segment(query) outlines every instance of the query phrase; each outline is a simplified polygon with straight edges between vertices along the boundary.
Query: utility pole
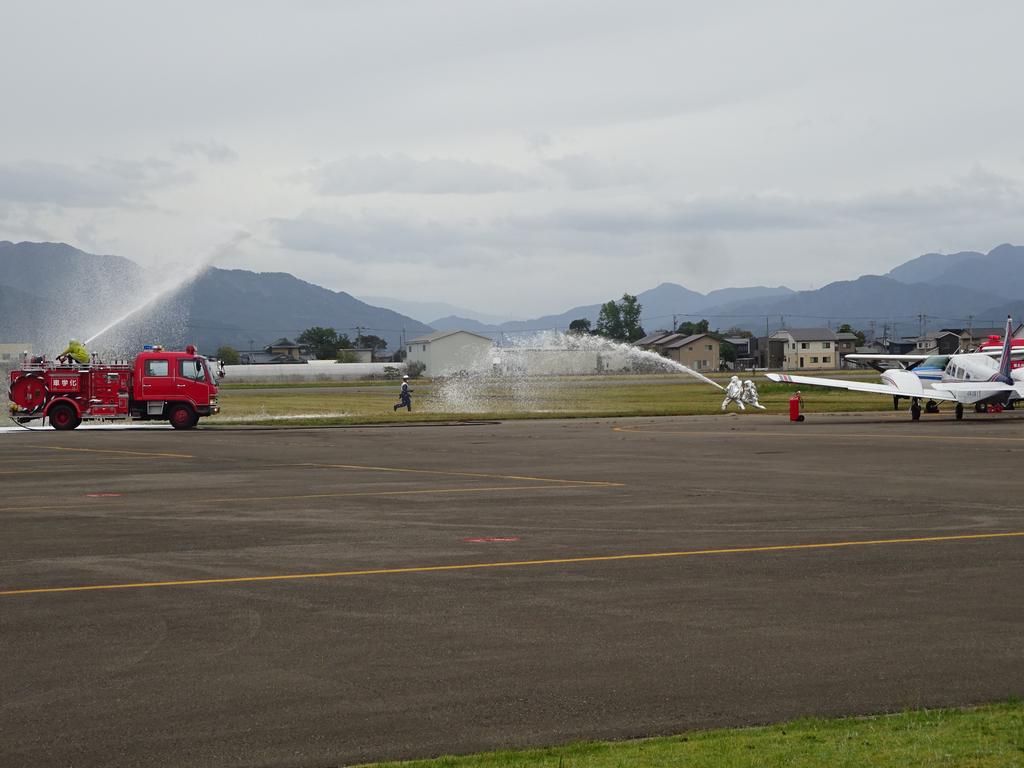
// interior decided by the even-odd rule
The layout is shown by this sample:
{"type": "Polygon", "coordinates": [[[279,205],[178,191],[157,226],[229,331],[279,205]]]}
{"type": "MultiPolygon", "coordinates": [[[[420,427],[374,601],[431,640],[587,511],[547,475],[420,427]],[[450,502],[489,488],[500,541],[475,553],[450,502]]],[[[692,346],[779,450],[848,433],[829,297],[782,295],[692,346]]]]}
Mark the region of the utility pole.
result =
{"type": "Polygon", "coordinates": [[[765,347],[764,366],[766,370],[770,369],[770,362],[769,317],[767,314],[765,319],[766,323],[765,347]]]}

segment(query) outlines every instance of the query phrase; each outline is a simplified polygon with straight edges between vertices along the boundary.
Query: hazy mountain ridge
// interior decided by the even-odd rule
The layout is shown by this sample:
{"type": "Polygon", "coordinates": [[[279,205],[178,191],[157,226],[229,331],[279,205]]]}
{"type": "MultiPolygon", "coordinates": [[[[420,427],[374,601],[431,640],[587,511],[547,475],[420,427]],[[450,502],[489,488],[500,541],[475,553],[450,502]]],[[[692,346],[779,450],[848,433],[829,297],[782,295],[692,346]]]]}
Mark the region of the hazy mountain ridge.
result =
{"type": "Polygon", "coordinates": [[[365,303],[394,311],[422,322],[427,325],[434,326],[434,319],[454,316],[470,320],[484,325],[501,323],[511,319],[508,315],[502,316],[484,313],[443,302],[430,302],[399,299],[391,297],[362,296],[357,298],[365,303]]]}
{"type": "Polygon", "coordinates": [[[857,328],[864,328],[873,320],[881,333],[883,324],[894,325],[896,335],[915,335],[920,327],[919,313],[926,315],[926,328],[961,325],[966,316],[999,303],[999,297],[991,293],[962,287],[921,283],[907,284],[884,276],[866,275],[855,280],[834,282],[816,290],[802,291],[781,300],[763,301],[755,300],[708,308],[706,312],[713,327],[723,328],[738,326],[760,333],[781,327],[820,327],[830,323],[834,326],[846,322],[857,328]]]}
{"type": "MultiPolygon", "coordinates": [[[[431,331],[429,326],[392,311],[368,305],[343,292],[334,292],[282,272],[268,273],[211,268],[101,336],[91,345],[92,349],[123,351],[148,341],[177,346],[192,342],[208,354],[224,343],[240,349],[262,348],[280,336],[294,337],[313,325],[330,326],[354,339],[358,329],[385,339],[393,350],[401,343],[403,333],[414,335],[431,331]]],[[[132,261],[121,257],[92,255],[61,243],[10,243],[5,241],[0,246],[0,340],[32,343],[36,350],[53,354],[73,337],[83,341],[163,287],[132,261]]]]}
{"type": "MultiPolygon", "coordinates": [[[[755,298],[787,296],[793,293],[790,289],[782,287],[773,288],[761,286],[718,289],[705,295],[674,283],[666,282],[636,295],[642,307],[641,321],[645,328],[654,328],[671,325],[674,314],[680,323],[706,308],[724,300],[738,300],[755,298]]],[[[451,330],[461,328],[484,334],[517,333],[554,329],[565,330],[574,319],[588,319],[595,325],[603,303],[578,306],[559,314],[542,316],[531,320],[512,321],[499,324],[482,324],[474,321],[467,323],[467,318],[451,316],[436,320],[431,324],[439,330],[451,330]]]]}
{"type": "Polygon", "coordinates": [[[190,332],[205,350],[212,344],[228,344],[240,349],[259,348],[282,335],[294,339],[301,331],[314,326],[332,327],[354,340],[360,328],[366,335],[376,335],[387,340],[391,349],[398,349],[404,333],[407,337],[430,332],[430,327],[399,313],[367,304],[344,292],[336,292],[299,279],[288,273],[258,273],[245,270],[225,270],[212,267],[179,294],[190,306],[190,332]]]}
{"type": "MultiPolygon", "coordinates": [[[[883,276],[865,275],[855,280],[837,281],[815,290],[795,292],[783,287],[724,288],[703,294],[669,282],[638,294],[646,331],[669,327],[673,321],[708,319],[712,328],[726,329],[735,326],[759,333],[779,327],[817,326],[847,322],[857,328],[896,324],[895,334],[915,334],[920,327],[919,313],[927,315],[927,327],[997,324],[1008,312],[1024,319],[1024,247],[1004,244],[987,253],[928,254],[908,261],[883,276]],[[892,276],[928,278],[907,283],[892,276]]],[[[402,340],[432,331],[462,328],[487,335],[567,328],[572,321],[583,317],[596,324],[601,302],[533,319],[491,324],[455,315],[443,317],[429,325],[392,310],[374,306],[343,292],[330,290],[282,272],[210,269],[101,338],[94,347],[101,350],[149,341],[178,345],[192,341],[208,353],[225,343],[240,349],[259,348],[281,336],[293,337],[311,325],[329,326],[354,338],[358,330],[384,338],[394,350],[402,340]]],[[[131,308],[159,285],[140,267],[124,257],[92,255],[61,243],[15,243],[0,241],[0,341],[29,342],[39,351],[51,352],[71,338],[84,339],[131,308]]]]}

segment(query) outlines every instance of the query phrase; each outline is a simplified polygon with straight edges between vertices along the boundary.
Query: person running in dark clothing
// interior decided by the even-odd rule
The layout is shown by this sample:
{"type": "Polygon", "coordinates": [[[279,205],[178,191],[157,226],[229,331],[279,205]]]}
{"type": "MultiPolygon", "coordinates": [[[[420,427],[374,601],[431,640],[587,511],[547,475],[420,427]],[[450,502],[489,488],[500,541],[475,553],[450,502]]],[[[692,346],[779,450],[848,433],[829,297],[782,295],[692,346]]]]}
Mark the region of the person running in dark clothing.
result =
{"type": "Polygon", "coordinates": [[[393,411],[397,411],[400,407],[406,407],[410,413],[412,409],[411,396],[412,389],[411,391],[408,384],[409,375],[404,375],[400,395],[400,402],[393,406],[393,411]]]}

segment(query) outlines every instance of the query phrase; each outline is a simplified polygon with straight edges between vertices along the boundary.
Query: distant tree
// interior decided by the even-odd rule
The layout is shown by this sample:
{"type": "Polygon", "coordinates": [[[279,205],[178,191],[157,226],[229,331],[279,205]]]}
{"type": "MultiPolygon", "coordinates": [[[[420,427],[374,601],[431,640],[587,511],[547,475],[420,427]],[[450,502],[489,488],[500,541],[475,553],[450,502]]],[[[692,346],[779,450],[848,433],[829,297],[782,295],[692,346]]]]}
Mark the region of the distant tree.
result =
{"type": "Polygon", "coordinates": [[[727,337],[734,337],[751,338],[755,335],[751,331],[734,326],[723,332],[723,335],[727,337]]]}
{"type": "Polygon", "coordinates": [[[365,335],[361,334],[356,337],[355,343],[358,348],[369,349],[375,352],[383,350],[387,348],[388,344],[386,340],[375,335],[365,335]]]}
{"type": "Polygon", "coordinates": [[[685,335],[693,335],[705,333],[709,333],[709,320],[703,319],[696,323],[688,321],[682,323],[677,327],[676,332],[685,335]]]}
{"type": "Polygon", "coordinates": [[[393,362],[401,362],[405,360],[407,355],[404,348],[400,348],[394,352],[391,357],[393,362]]]}
{"type": "Polygon", "coordinates": [[[720,340],[720,359],[726,362],[735,363],[737,355],[736,352],[736,347],[732,344],[724,340],[720,340]]]}
{"type": "Polygon", "coordinates": [[[337,352],[336,357],[336,362],[341,363],[357,363],[359,358],[358,353],[350,349],[339,348],[337,352]]]}
{"type": "Polygon", "coordinates": [[[355,346],[361,349],[369,349],[372,357],[376,357],[379,352],[383,352],[387,347],[387,341],[378,336],[359,334],[355,339],[355,346]]]}
{"type": "Polygon", "coordinates": [[[596,333],[601,336],[618,341],[631,342],[641,338],[645,335],[642,327],[639,322],[642,307],[635,296],[626,293],[618,302],[610,301],[601,306],[596,327],[596,333]]]}
{"type": "Polygon", "coordinates": [[[337,341],[337,347],[343,349],[351,349],[355,347],[349,338],[348,335],[343,333],[338,336],[337,341]]]}
{"type": "Polygon", "coordinates": [[[226,365],[237,365],[240,361],[240,357],[238,351],[234,348],[227,345],[223,345],[216,350],[215,357],[226,365]]]}
{"type": "Polygon", "coordinates": [[[317,359],[331,360],[336,358],[339,345],[339,337],[335,329],[316,326],[305,330],[297,337],[297,342],[312,349],[317,359]]]}
{"type": "Polygon", "coordinates": [[[596,334],[607,338],[620,339],[623,337],[623,330],[620,306],[614,301],[610,301],[602,305],[598,317],[595,330],[596,334]]]}
{"type": "Polygon", "coordinates": [[[591,333],[591,321],[586,318],[581,318],[572,321],[569,326],[569,332],[576,335],[585,335],[591,333]]]}
{"type": "Polygon", "coordinates": [[[851,325],[843,323],[838,330],[838,332],[843,333],[854,333],[857,337],[857,346],[865,346],[865,335],[863,331],[852,329],[851,325]]]}

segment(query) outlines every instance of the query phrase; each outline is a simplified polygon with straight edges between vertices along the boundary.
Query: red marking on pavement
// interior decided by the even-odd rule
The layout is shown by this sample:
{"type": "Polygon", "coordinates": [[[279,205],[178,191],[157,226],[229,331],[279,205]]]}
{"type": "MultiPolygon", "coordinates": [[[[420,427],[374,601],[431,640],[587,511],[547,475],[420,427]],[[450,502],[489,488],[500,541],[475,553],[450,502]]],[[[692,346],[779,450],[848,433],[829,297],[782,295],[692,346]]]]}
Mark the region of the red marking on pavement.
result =
{"type": "Polygon", "coordinates": [[[103,492],[101,493],[90,493],[85,496],[94,498],[99,497],[119,497],[123,494],[112,492],[103,492]]]}
{"type": "Polygon", "coordinates": [[[513,536],[511,537],[471,537],[462,539],[464,542],[473,543],[513,542],[520,541],[519,537],[513,536]]]}

